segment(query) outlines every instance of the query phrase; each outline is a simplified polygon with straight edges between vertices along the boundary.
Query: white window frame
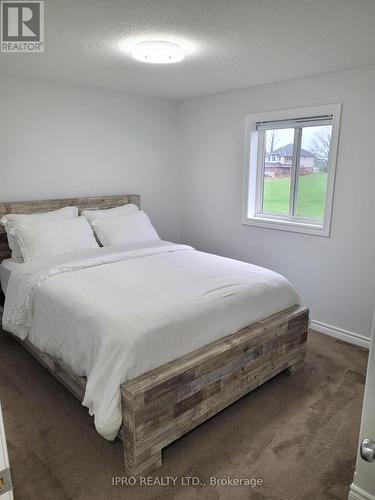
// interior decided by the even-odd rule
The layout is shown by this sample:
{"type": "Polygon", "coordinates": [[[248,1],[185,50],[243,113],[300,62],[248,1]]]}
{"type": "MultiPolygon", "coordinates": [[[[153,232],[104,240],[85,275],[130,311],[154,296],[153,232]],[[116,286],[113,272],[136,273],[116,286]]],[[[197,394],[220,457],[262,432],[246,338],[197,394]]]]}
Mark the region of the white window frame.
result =
{"type": "MultiPolygon", "coordinates": [[[[330,104],[321,106],[248,114],[245,119],[245,143],[244,168],[242,224],[272,229],[289,231],[328,237],[330,236],[336,166],[341,115],[341,104],[330,104]],[[331,144],[328,165],[328,173],[325,212],[323,220],[311,219],[288,215],[266,214],[261,211],[264,159],[265,149],[263,144],[259,146],[259,140],[257,126],[260,122],[294,120],[304,118],[308,119],[332,114],[332,123],[331,144]]],[[[300,138],[296,129],[294,143],[300,149],[300,138]]],[[[296,187],[295,178],[291,188],[291,197],[296,187]]],[[[294,177],[296,174],[296,168],[294,168],[294,177]]]]}

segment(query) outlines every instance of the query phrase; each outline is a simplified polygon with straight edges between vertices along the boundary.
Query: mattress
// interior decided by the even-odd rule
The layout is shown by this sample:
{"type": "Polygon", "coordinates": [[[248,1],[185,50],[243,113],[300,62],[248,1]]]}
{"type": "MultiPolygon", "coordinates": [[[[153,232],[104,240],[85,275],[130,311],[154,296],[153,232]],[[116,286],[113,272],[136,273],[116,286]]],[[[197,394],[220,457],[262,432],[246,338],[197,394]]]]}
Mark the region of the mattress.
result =
{"type": "Polygon", "coordinates": [[[88,377],[83,403],[94,417],[96,429],[106,439],[115,439],[122,421],[120,385],[135,377],[284,309],[301,303],[297,292],[284,277],[269,270],[246,263],[197,251],[191,247],[159,241],[147,246],[130,250],[107,248],[94,249],[84,255],[56,257],[48,261],[21,264],[10,276],[3,318],[3,328],[23,339],[27,339],[40,350],[63,361],[76,375],[88,377]]]}
{"type": "Polygon", "coordinates": [[[6,259],[1,262],[0,267],[0,280],[1,288],[3,291],[5,295],[6,293],[7,287],[9,280],[12,271],[22,266],[22,263],[17,262],[12,259],[6,259]]]}

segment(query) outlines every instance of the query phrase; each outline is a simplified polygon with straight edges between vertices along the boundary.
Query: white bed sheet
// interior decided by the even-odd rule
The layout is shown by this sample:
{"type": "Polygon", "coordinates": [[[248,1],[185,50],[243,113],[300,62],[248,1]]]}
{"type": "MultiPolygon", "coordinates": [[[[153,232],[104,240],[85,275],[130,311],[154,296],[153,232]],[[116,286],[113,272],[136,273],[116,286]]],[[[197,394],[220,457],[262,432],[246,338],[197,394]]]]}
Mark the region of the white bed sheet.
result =
{"type": "MultiPolygon", "coordinates": [[[[109,252],[107,248],[98,247],[90,250],[83,250],[72,252],[67,255],[56,255],[42,258],[32,262],[31,267],[36,269],[50,267],[74,260],[80,260],[93,257],[98,257],[109,252]]],[[[11,258],[5,259],[0,263],[0,285],[5,295],[11,273],[16,269],[21,270],[20,266],[24,266],[23,269],[27,269],[28,263],[19,262],[11,258]]],[[[137,248],[137,245],[121,245],[116,247],[112,247],[110,253],[126,251],[133,248],[137,248]]]]}
{"type": "Polygon", "coordinates": [[[6,291],[10,276],[13,270],[14,270],[19,266],[23,264],[21,263],[16,261],[10,258],[8,259],[4,259],[0,264],[0,280],[1,288],[6,295],[6,291]]]}
{"type": "Polygon", "coordinates": [[[3,328],[23,338],[27,337],[37,348],[63,360],[76,374],[87,377],[87,386],[83,403],[94,416],[97,431],[107,439],[114,439],[121,425],[121,402],[120,385],[128,380],[270,315],[300,302],[297,292],[285,278],[271,271],[249,264],[197,251],[190,247],[161,241],[141,248],[126,249],[100,248],[81,258],[55,258],[47,264],[43,262],[25,264],[12,273],[8,285],[3,320],[3,328]]]}

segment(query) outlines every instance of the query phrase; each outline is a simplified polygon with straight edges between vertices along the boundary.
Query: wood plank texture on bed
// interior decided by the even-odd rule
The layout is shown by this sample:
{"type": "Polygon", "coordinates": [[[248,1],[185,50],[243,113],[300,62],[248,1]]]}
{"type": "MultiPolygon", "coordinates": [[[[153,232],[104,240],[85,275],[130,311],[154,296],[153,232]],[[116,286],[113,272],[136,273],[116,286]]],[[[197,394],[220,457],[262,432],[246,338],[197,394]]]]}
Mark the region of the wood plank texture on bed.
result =
{"type": "MultiPolygon", "coordinates": [[[[86,209],[103,209],[112,208],[130,203],[132,203],[140,207],[140,195],[134,194],[128,195],[117,195],[109,196],[87,197],[30,201],[12,202],[4,202],[0,203],[0,218],[5,215],[10,214],[26,214],[41,213],[56,210],[68,206],[74,206],[78,207],[80,212],[86,209]]],[[[4,228],[0,223],[0,263],[4,258],[9,258],[11,254],[8,244],[6,233],[4,228]]]]}
{"type": "Polygon", "coordinates": [[[122,436],[125,450],[125,464],[127,472],[134,475],[145,474],[153,470],[161,464],[161,449],[285,369],[290,375],[302,368],[305,355],[308,325],[308,309],[301,306],[294,306],[206,346],[136,378],[121,386],[122,394],[123,422],[122,436]]]}

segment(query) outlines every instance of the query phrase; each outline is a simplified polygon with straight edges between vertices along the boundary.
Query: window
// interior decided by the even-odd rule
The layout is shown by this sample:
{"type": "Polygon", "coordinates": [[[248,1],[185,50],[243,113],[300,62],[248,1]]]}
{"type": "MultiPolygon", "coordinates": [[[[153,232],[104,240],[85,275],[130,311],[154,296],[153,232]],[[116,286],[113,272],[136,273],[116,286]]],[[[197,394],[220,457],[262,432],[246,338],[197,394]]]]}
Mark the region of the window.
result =
{"type": "Polygon", "coordinates": [[[336,157],[341,105],[330,105],[321,107],[247,115],[246,120],[246,145],[244,206],[243,223],[257,226],[301,232],[329,237],[333,196],[336,157]]]}

